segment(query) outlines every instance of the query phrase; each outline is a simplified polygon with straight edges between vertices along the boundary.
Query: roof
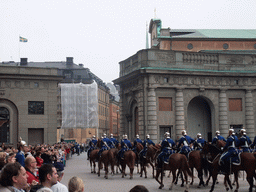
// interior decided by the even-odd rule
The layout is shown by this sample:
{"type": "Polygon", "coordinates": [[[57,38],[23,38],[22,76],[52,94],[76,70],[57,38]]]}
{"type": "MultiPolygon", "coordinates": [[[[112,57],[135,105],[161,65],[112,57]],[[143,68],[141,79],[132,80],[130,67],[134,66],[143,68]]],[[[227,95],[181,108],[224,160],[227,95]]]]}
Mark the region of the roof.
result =
{"type": "Polygon", "coordinates": [[[206,53],[221,54],[227,54],[238,55],[242,54],[243,55],[256,55],[256,50],[203,50],[199,51],[202,53],[206,53]]]}
{"type": "Polygon", "coordinates": [[[170,29],[170,37],[173,38],[214,38],[218,39],[222,38],[227,39],[225,38],[232,39],[256,39],[256,30],[252,29],[170,29]]]}

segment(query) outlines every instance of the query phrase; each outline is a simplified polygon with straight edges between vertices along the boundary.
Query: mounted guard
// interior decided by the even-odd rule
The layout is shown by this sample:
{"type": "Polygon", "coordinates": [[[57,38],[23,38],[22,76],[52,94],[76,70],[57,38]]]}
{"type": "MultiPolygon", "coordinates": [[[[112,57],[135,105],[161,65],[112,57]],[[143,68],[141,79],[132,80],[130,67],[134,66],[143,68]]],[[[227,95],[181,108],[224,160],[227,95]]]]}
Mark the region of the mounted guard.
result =
{"type": "Polygon", "coordinates": [[[190,153],[192,150],[190,146],[190,143],[191,145],[194,141],[194,139],[193,139],[189,136],[187,134],[186,130],[183,130],[182,133],[183,136],[179,139],[178,148],[180,148],[181,146],[182,145],[183,145],[181,149],[179,153],[183,154],[188,158],[189,151],[190,153]]]}
{"type": "Polygon", "coordinates": [[[242,129],[240,130],[241,136],[240,138],[237,146],[242,148],[242,152],[252,152],[252,151],[249,147],[252,143],[252,142],[248,136],[246,134],[246,130],[244,129],[242,129]]]}
{"type": "Polygon", "coordinates": [[[97,140],[95,135],[93,135],[89,143],[89,148],[87,154],[87,160],[89,160],[90,155],[91,151],[97,148],[96,145],[97,147],[97,140]]]}
{"type": "Polygon", "coordinates": [[[151,145],[155,146],[155,143],[151,140],[150,139],[150,135],[148,134],[147,133],[146,138],[143,143],[143,147],[144,147],[142,151],[140,153],[140,157],[145,158],[146,158],[146,154],[148,146],[151,145]]]}
{"type": "Polygon", "coordinates": [[[225,145],[223,150],[227,150],[226,149],[229,151],[223,153],[220,158],[219,165],[220,163],[220,168],[221,172],[225,173],[229,173],[230,171],[231,162],[232,158],[237,157],[238,155],[238,150],[236,148],[236,143],[235,138],[233,134],[234,133],[234,129],[229,129],[229,135],[227,139],[226,145],[225,145]]]}
{"type": "Polygon", "coordinates": [[[170,138],[170,133],[168,132],[167,131],[164,135],[165,139],[162,140],[161,145],[161,153],[158,155],[157,160],[158,164],[158,168],[162,168],[164,163],[168,164],[169,162],[169,158],[171,154],[175,153],[174,149],[172,148],[176,146],[175,142],[170,138]]]}
{"type": "Polygon", "coordinates": [[[128,137],[125,133],[125,135],[123,135],[123,139],[121,141],[121,149],[118,153],[118,159],[120,160],[124,158],[124,152],[130,150],[132,147],[131,143],[128,139],[128,137]]]}
{"type": "Polygon", "coordinates": [[[216,132],[216,136],[213,138],[212,143],[213,144],[215,144],[216,145],[218,140],[222,140],[226,142],[227,142],[225,138],[224,137],[220,135],[220,131],[217,130],[216,132]]]}
{"type": "Polygon", "coordinates": [[[201,151],[206,141],[205,140],[204,138],[203,140],[201,133],[198,133],[197,136],[197,138],[194,142],[194,150],[200,150],[201,151]]]}
{"type": "Polygon", "coordinates": [[[109,150],[110,148],[111,143],[109,139],[107,137],[105,133],[103,135],[103,139],[101,141],[101,145],[100,143],[101,147],[101,148],[98,154],[99,159],[101,155],[101,153],[105,150],[109,150]]]}
{"type": "Polygon", "coordinates": [[[138,134],[137,133],[136,138],[134,141],[134,145],[132,150],[136,153],[137,147],[137,143],[141,143],[142,145],[142,140],[140,139],[138,134]]]}
{"type": "Polygon", "coordinates": [[[110,141],[111,143],[110,148],[115,148],[119,143],[119,141],[113,137],[113,135],[111,132],[110,137],[110,141]]]}

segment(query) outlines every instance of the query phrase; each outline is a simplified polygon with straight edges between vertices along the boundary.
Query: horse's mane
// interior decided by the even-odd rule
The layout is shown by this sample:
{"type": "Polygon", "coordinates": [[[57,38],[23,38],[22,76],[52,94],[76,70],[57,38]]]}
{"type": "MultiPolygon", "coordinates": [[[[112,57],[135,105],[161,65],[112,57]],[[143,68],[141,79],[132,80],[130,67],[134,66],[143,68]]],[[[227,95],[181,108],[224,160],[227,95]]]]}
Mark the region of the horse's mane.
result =
{"type": "Polygon", "coordinates": [[[209,144],[209,148],[210,152],[217,154],[221,152],[221,148],[220,150],[217,145],[211,144],[209,144]]]}

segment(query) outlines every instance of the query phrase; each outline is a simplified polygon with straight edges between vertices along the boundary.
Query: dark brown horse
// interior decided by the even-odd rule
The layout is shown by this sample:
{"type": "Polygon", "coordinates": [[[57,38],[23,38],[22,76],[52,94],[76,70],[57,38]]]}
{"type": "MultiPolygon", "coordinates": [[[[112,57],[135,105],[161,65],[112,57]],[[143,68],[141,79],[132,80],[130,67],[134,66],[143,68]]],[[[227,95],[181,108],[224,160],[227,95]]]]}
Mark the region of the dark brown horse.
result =
{"type": "Polygon", "coordinates": [[[185,178],[186,186],[185,192],[189,191],[188,190],[188,175],[192,177],[192,173],[189,167],[186,156],[182,154],[178,153],[175,153],[171,155],[169,159],[169,164],[164,164],[163,168],[157,168],[156,176],[155,178],[156,180],[160,185],[159,189],[161,189],[164,187],[163,180],[163,176],[164,170],[170,170],[172,173],[173,177],[171,185],[169,189],[172,190],[173,185],[176,179],[176,171],[179,170],[183,173],[185,178]],[[161,173],[161,180],[160,182],[158,178],[161,173]]]}
{"type": "MultiPolygon", "coordinates": [[[[239,188],[238,178],[238,174],[240,170],[244,170],[245,171],[247,175],[246,178],[250,186],[249,188],[249,192],[252,192],[253,184],[253,178],[255,174],[256,164],[256,160],[253,154],[251,153],[246,153],[246,152],[240,154],[241,161],[240,165],[231,165],[231,169],[230,172],[235,174],[236,186],[235,192],[237,192],[239,188]]],[[[220,157],[219,152],[216,147],[210,144],[205,144],[203,151],[204,154],[210,153],[212,157],[216,157],[213,160],[212,164],[213,170],[212,169],[213,184],[212,184],[210,192],[212,192],[214,189],[215,184],[219,170],[220,170],[219,159],[220,157]]],[[[225,179],[227,180],[230,187],[232,190],[232,186],[229,177],[229,173],[226,173],[225,175],[225,179]]]]}
{"type": "Polygon", "coordinates": [[[140,176],[141,178],[143,174],[143,170],[145,174],[145,178],[147,178],[147,172],[146,168],[148,164],[150,164],[152,168],[152,174],[154,179],[154,164],[156,157],[156,153],[160,150],[161,146],[161,145],[158,144],[154,146],[152,145],[148,146],[146,154],[146,158],[142,157],[140,158],[141,168],[141,172],[140,176]]]}
{"type": "Polygon", "coordinates": [[[135,165],[137,166],[137,173],[141,173],[141,171],[139,171],[139,167],[140,163],[139,153],[142,151],[143,147],[144,146],[140,143],[137,143],[136,150],[135,155],[136,153],[136,161],[135,165]]]}
{"type": "Polygon", "coordinates": [[[125,151],[124,154],[124,160],[123,158],[120,162],[122,169],[122,178],[124,178],[125,174],[126,164],[129,167],[130,171],[130,179],[133,179],[133,173],[135,164],[136,154],[131,150],[127,150],[129,151],[125,151]]]}
{"type": "Polygon", "coordinates": [[[114,167],[116,166],[116,173],[118,172],[119,164],[117,157],[118,153],[118,152],[121,148],[120,142],[116,147],[117,148],[114,148],[110,149],[108,153],[109,153],[108,156],[109,156],[111,168],[112,174],[116,174],[115,173],[114,167]]]}
{"type": "Polygon", "coordinates": [[[98,159],[98,155],[99,149],[96,149],[92,151],[91,152],[89,156],[90,165],[91,169],[91,173],[96,173],[95,166],[96,168],[96,160],[98,159]]]}

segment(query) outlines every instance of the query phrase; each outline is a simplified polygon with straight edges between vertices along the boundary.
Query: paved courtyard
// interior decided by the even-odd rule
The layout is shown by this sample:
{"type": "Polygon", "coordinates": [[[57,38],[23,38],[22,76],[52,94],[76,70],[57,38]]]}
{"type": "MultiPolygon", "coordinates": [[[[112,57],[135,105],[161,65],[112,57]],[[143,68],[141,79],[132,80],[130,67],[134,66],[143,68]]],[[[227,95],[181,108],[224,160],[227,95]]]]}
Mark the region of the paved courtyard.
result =
{"type": "MultiPolygon", "coordinates": [[[[65,172],[64,177],[62,181],[63,184],[68,185],[68,180],[73,176],[77,176],[83,179],[85,186],[85,192],[102,192],[100,191],[108,192],[128,192],[133,186],[138,185],[143,185],[147,187],[150,192],[160,192],[169,191],[170,184],[172,178],[164,177],[164,185],[165,185],[163,189],[158,189],[159,185],[152,177],[151,173],[153,172],[148,168],[148,179],[142,178],[137,173],[137,168],[134,172],[134,177],[131,181],[128,175],[124,178],[122,178],[120,173],[114,176],[110,175],[108,179],[104,179],[104,173],[101,169],[101,175],[99,178],[97,174],[92,174],[90,171],[90,165],[87,159],[87,153],[83,153],[79,156],[75,155],[67,161],[67,165],[65,168],[65,172]]],[[[247,192],[249,188],[247,182],[245,178],[246,175],[241,172],[239,180],[240,189],[239,187],[239,192],[247,192]]],[[[210,186],[202,187],[197,189],[198,179],[195,179],[194,185],[189,187],[189,191],[196,192],[200,192],[200,191],[204,192],[210,190],[210,186]]],[[[218,176],[220,184],[214,185],[216,186],[214,191],[221,192],[225,191],[223,183],[223,175],[218,176]]],[[[172,191],[176,192],[184,191],[185,189],[184,187],[180,187],[180,181],[177,186],[175,184],[172,191]]],[[[128,173],[128,168],[126,172],[128,173]]],[[[210,185],[212,184],[210,181],[210,185]]]]}

